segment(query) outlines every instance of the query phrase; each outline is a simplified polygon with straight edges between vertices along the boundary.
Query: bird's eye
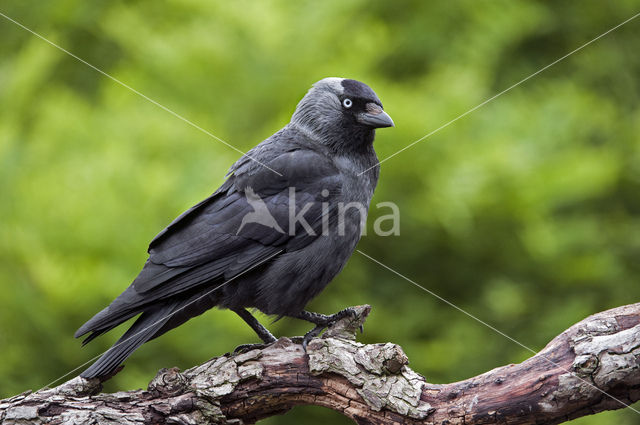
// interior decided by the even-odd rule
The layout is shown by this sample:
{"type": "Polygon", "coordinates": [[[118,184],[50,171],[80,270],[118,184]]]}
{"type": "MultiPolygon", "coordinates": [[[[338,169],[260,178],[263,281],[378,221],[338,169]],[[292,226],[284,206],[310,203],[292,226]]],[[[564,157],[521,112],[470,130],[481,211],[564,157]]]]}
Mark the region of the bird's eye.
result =
{"type": "Polygon", "coordinates": [[[345,108],[351,108],[353,103],[351,99],[347,98],[345,98],[342,103],[345,108]]]}

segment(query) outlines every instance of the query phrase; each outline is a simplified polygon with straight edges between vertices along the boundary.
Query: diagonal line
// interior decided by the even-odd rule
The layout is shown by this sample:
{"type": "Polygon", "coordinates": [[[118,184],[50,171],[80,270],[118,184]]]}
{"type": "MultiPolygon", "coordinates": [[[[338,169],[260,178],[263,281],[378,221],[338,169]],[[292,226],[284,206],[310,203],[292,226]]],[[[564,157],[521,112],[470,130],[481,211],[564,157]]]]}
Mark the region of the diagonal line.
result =
{"type": "Polygon", "coordinates": [[[163,317],[146,327],[125,339],[115,344],[107,350],[93,357],[84,363],[52,381],[35,392],[41,391],[45,388],[50,387],[57,382],[87,365],[111,350],[130,340],[132,338],[161,322],[171,317],[179,312],[183,309],[193,304],[234,280],[259,266],[283,252],[283,250],[281,249],[263,260],[238,274],[214,288],[205,293],[197,298],[186,304],[178,310],[163,317]]]}
{"type": "Polygon", "coordinates": [[[452,124],[462,118],[478,109],[516,87],[544,71],[596,41],[619,28],[639,16],[640,16],[640,12],[631,17],[619,24],[584,44],[549,64],[544,67],[507,88],[467,111],[425,135],[396,152],[381,160],[376,164],[358,174],[361,175],[370,170],[377,167],[381,164],[406,150],[452,124]]]}
{"type": "Polygon", "coordinates": [[[531,348],[523,344],[487,323],[470,313],[438,295],[432,291],[420,285],[414,281],[396,271],[358,249],[356,251],[367,258],[390,271],[400,277],[425,291],[436,298],[461,312],[476,321],[480,323],[513,342],[525,349],[537,355],[537,352],[531,348]]]}
{"type": "Polygon", "coordinates": [[[1,16],[34,35],[47,43],[72,57],[113,81],[129,90],[179,119],[207,135],[217,140],[232,149],[277,174],[282,176],[282,174],[227,142],[184,117],[165,106],[152,99],[125,83],[93,65],[36,32],[25,26],[19,22],[0,12],[1,16]]]}
{"type": "MultiPolygon", "coordinates": [[[[478,322],[527,350],[536,355],[540,353],[536,351],[513,338],[470,313],[426,288],[409,278],[358,249],[356,251],[373,262],[381,266],[396,275],[433,296],[478,322]]],[[[540,357],[556,367],[568,373],[599,392],[638,414],[640,414],[640,411],[634,408],[612,395],[599,388],[593,384],[581,378],[574,373],[563,367],[545,356],[540,356],[540,357]]]]}

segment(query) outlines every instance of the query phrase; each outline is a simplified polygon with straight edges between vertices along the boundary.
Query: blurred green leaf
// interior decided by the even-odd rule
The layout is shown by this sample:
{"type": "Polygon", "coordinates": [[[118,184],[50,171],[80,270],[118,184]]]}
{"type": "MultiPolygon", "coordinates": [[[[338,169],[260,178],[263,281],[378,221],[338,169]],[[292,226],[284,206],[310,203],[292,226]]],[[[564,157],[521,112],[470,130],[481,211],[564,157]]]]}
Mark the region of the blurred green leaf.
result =
{"type": "MultiPolygon", "coordinates": [[[[374,219],[385,211],[371,210],[368,233],[359,248],[528,346],[538,350],[560,332],[591,313],[639,300],[640,265],[640,92],[638,88],[640,22],[633,21],[386,162],[373,203],[394,201],[401,210],[401,236],[380,238],[371,231],[374,219]]],[[[298,101],[312,83],[325,76],[346,76],[367,82],[378,94],[398,127],[378,132],[375,147],[383,159],[638,12],[636,1],[602,2],[473,1],[392,3],[383,1],[211,2],[197,0],[84,2],[72,0],[48,3],[8,0],[1,11],[242,150],[247,150],[286,124],[298,101]]],[[[215,190],[239,154],[3,18],[0,22],[0,282],[0,367],[1,397],[40,387],[109,348],[123,327],[83,348],[72,336],[76,328],[120,293],[133,279],[146,258],[146,243],[178,214],[215,190]]],[[[404,347],[415,369],[434,383],[458,380],[528,357],[531,353],[356,253],[343,272],[308,308],[329,313],[350,305],[368,303],[374,306],[362,340],[366,342],[394,341],[404,347]]],[[[106,385],[112,391],[145,386],[159,367],[188,367],[257,339],[250,329],[231,312],[215,309],[141,348],[127,361],[125,370],[106,385]]],[[[338,423],[339,415],[321,409],[299,408],[264,423],[338,423]]],[[[638,423],[634,413],[626,409],[576,420],[583,425],[638,423]]],[[[276,335],[299,335],[309,330],[305,323],[285,319],[269,326],[276,335]]]]}

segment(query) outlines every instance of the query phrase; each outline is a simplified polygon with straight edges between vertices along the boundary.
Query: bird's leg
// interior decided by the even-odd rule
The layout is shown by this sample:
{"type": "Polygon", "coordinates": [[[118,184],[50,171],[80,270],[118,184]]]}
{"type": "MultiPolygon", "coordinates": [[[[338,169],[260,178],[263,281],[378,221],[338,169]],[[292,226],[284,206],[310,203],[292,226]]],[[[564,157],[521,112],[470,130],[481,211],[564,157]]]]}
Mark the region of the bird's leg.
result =
{"type": "Polygon", "coordinates": [[[318,313],[306,311],[304,310],[296,314],[291,316],[292,317],[310,322],[316,325],[314,328],[305,334],[302,344],[305,351],[309,341],[320,334],[322,330],[343,318],[350,316],[355,317],[357,314],[353,308],[349,307],[331,315],[326,315],[318,313]]]}
{"type": "Polygon", "coordinates": [[[263,344],[243,344],[235,348],[234,352],[243,351],[250,349],[257,348],[261,348],[276,341],[276,338],[249,312],[243,308],[237,309],[231,309],[238,315],[254,330],[263,342],[263,344]]]}

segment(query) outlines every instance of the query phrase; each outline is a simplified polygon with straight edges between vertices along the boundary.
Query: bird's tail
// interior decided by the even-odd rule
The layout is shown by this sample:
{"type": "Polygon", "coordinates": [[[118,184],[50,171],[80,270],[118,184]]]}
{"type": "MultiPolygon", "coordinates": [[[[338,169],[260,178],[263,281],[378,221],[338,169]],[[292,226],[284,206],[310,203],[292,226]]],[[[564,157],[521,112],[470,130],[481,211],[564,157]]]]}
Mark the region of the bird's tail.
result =
{"type": "Polygon", "coordinates": [[[94,363],[79,375],[87,379],[109,375],[116,370],[121,363],[135,350],[144,343],[166,331],[163,328],[171,318],[175,312],[179,310],[182,306],[180,302],[173,302],[143,313],[116,343],[94,363]]]}
{"type": "MultiPolygon", "coordinates": [[[[145,310],[134,323],[118,341],[92,365],[79,375],[86,379],[111,375],[126,358],[135,350],[144,343],[159,336],[172,329],[184,323],[191,318],[200,315],[218,303],[218,294],[209,291],[204,292],[200,291],[192,293],[190,297],[186,298],[169,300],[161,304],[145,310]]],[[[100,329],[98,333],[102,333],[106,330],[100,329]]],[[[88,338],[94,338],[93,334],[88,338]]]]}
{"type": "Polygon", "coordinates": [[[108,306],[96,314],[79,328],[74,335],[77,338],[90,332],[92,333],[84,339],[83,346],[92,340],[117,326],[144,311],[144,305],[138,302],[131,302],[136,300],[137,295],[132,284],[108,306]]]}

